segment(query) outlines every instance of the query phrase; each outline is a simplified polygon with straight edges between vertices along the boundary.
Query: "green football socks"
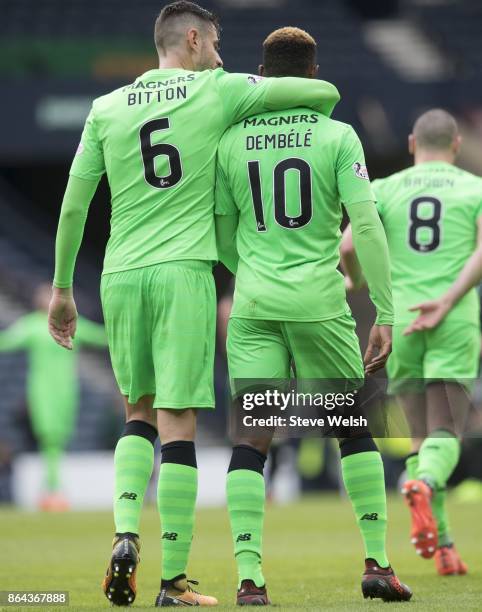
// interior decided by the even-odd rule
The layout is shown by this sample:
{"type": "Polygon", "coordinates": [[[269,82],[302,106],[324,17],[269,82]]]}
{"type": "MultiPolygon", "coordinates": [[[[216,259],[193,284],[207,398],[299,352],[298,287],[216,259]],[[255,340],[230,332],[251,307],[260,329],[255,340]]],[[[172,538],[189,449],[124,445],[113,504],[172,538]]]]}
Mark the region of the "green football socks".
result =
{"type": "Polygon", "coordinates": [[[344,446],[341,446],[342,456],[341,462],[343,479],[347,493],[351,501],[365,547],[366,557],[374,559],[380,567],[388,567],[389,563],[387,558],[385,545],[386,539],[387,515],[384,470],[380,453],[374,450],[343,455],[344,446]]]}
{"type": "Polygon", "coordinates": [[[416,479],[424,479],[433,487],[432,510],[437,523],[438,539],[439,546],[445,546],[452,543],[446,501],[447,496],[446,483],[457,463],[460,455],[460,441],[448,431],[440,430],[431,434],[423,443],[418,454],[409,455],[406,460],[407,476],[409,480],[416,479]]]}
{"type": "Polygon", "coordinates": [[[262,541],[265,505],[265,483],[263,472],[266,456],[248,445],[234,446],[227,477],[227,502],[233,540],[235,557],[238,570],[238,589],[243,580],[252,580],[256,586],[261,587],[265,585],[261,564],[262,552],[262,541]]]}
{"type": "Polygon", "coordinates": [[[47,445],[42,446],[42,452],[46,468],[46,488],[50,494],[58,491],[60,487],[60,466],[62,454],[62,448],[56,445],[47,444],[47,445]]]}
{"type": "Polygon", "coordinates": [[[179,441],[166,444],[162,446],[162,461],[160,469],[158,485],[158,507],[161,524],[161,539],[162,561],[161,572],[162,580],[168,581],[186,573],[187,564],[193,535],[198,478],[195,455],[194,442],[179,441]]]}
{"type": "Polygon", "coordinates": [[[406,457],[405,461],[406,471],[407,480],[413,480],[417,478],[418,463],[418,453],[413,453],[406,457]]]}
{"type": "Polygon", "coordinates": [[[447,492],[445,488],[437,488],[434,492],[432,500],[432,510],[437,523],[438,541],[438,546],[446,546],[453,543],[450,532],[450,528],[446,503],[447,492]]]}
{"type": "Polygon", "coordinates": [[[418,456],[418,460],[417,479],[425,480],[434,490],[438,488],[444,488],[446,483],[456,466],[458,462],[460,454],[460,443],[457,437],[453,434],[444,430],[438,430],[433,432],[425,439],[420,448],[418,456]]]}
{"type": "Polygon", "coordinates": [[[114,486],[114,517],[116,533],[129,533],[139,534],[139,523],[144,498],[152,473],[154,461],[154,442],[157,436],[157,432],[154,427],[140,421],[129,421],[124,430],[124,434],[119,440],[116,447],[114,458],[115,479],[114,486]]]}
{"type": "Polygon", "coordinates": [[[227,482],[227,499],[236,560],[238,568],[239,582],[238,589],[243,579],[252,579],[258,588],[264,586],[265,582],[261,569],[262,537],[264,518],[265,494],[265,483],[263,475],[251,470],[239,469],[228,473],[227,482]]]}

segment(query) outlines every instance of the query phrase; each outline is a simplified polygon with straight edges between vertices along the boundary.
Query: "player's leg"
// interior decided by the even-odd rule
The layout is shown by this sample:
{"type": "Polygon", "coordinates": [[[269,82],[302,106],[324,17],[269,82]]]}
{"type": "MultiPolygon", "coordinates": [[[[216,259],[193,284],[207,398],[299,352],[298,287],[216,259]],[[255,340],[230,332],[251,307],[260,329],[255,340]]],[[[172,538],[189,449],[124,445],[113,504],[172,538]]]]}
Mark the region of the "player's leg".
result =
{"type": "Polygon", "coordinates": [[[155,606],[162,607],[172,605],[216,605],[217,599],[193,592],[187,581],[187,568],[193,535],[198,476],[195,447],[196,419],[197,409],[214,409],[213,374],[216,307],[215,290],[211,267],[207,262],[188,261],[170,263],[145,269],[149,296],[149,309],[152,319],[152,359],[155,371],[156,391],[153,405],[157,414],[157,425],[161,443],[161,464],[158,483],[158,507],[161,525],[161,585],[155,606]]]}
{"type": "Polygon", "coordinates": [[[467,573],[467,567],[459,556],[454,544],[450,529],[447,506],[446,484],[457,464],[460,454],[460,441],[458,436],[462,431],[461,427],[469,408],[470,400],[467,389],[455,383],[435,383],[427,386],[428,418],[428,428],[430,433],[422,445],[419,454],[419,464],[417,472],[418,479],[428,483],[433,491],[432,504],[432,509],[437,522],[438,544],[435,554],[435,564],[439,575],[459,575],[467,573]]]}
{"type": "Polygon", "coordinates": [[[415,391],[408,391],[405,393],[400,393],[397,397],[397,402],[403,409],[409,428],[411,439],[411,452],[406,458],[405,462],[406,472],[406,480],[411,481],[417,479],[418,461],[418,456],[419,450],[427,434],[426,398],[425,391],[413,392],[415,391]]]}
{"type": "Polygon", "coordinates": [[[154,368],[152,362],[150,325],[149,314],[143,306],[144,268],[104,276],[101,285],[102,302],[112,364],[117,383],[124,398],[126,414],[126,425],[116,446],[114,458],[114,511],[115,533],[111,557],[103,584],[104,591],[109,600],[116,605],[128,605],[134,601],[136,594],[136,572],[139,559],[139,523],[143,500],[153,470],[154,454],[154,443],[157,436],[155,414],[152,408],[155,386],[154,368]]]}
{"type": "Polygon", "coordinates": [[[33,372],[33,381],[29,380],[28,391],[28,401],[31,424],[42,457],[44,469],[44,490],[39,505],[42,510],[51,511],[64,511],[69,509],[69,503],[62,491],[61,478],[61,467],[64,453],[73,431],[76,412],[76,389],[67,381],[61,381],[53,392],[51,379],[45,380],[44,375],[40,378],[37,373],[33,372]]]}
{"type": "MultiPolygon", "coordinates": [[[[264,466],[274,430],[255,429],[251,432],[244,429],[233,432],[234,446],[228,470],[226,489],[235,556],[238,570],[237,604],[242,605],[269,605],[265,580],[262,569],[262,541],[266,493],[265,489],[264,466]]],[[[254,390],[260,385],[259,390],[270,380],[282,381],[289,377],[290,356],[282,336],[279,322],[242,319],[233,318],[229,321],[227,347],[229,371],[236,409],[242,410],[243,391],[254,390]]],[[[261,405],[254,416],[258,416],[264,412],[261,405]]]]}
{"type": "Polygon", "coordinates": [[[42,510],[55,512],[64,511],[69,509],[69,504],[67,498],[62,494],[60,473],[62,460],[68,439],[61,439],[47,435],[43,435],[37,438],[45,469],[45,481],[44,485],[45,493],[40,500],[39,506],[42,510]]]}
{"type": "MultiPolygon", "coordinates": [[[[361,427],[351,431],[335,432],[340,441],[341,463],[344,484],[352,505],[365,548],[365,571],[362,581],[363,597],[379,597],[387,601],[411,599],[411,590],[399,582],[390,566],[386,552],[386,537],[387,517],[384,472],[382,458],[367,428],[361,427]]],[[[318,380],[320,384],[337,384],[336,381],[347,381],[351,386],[347,391],[358,388],[364,378],[364,369],[358,339],[355,332],[355,324],[350,314],[330,320],[310,323],[286,323],[285,328],[288,342],[295,362],[298,379],[318,380]]],[[[352,413],[355,417],[361,414],[355,405],[352,413]]]]}
{"type": "Polygon", "coordinates": [[[446,320],[436,328],[426,333],[427,348],[425,357],[424,372],[427,385],[427,426],[428,436],[420,447],[417,480],[429,486],[432,492],[432,509],[437,521],[437,535],[440,540],[434,555],[438,574],[464,574],[467,569],[456,551],[450,534],[446,504],[446,482],[457,465],[460,454],[460,437],[463,433],[470,403],[470,389],[477,375],[478,369],[480,338],[478,326],[467,322],[446,320]]]}
{"type": "Polygon", "coordinates": [[[426,409],[424,375],[424,364],[426,353],[426,341],[425,334],[421,333],[404,336],[405,325],[396,325],[393,329],[393,349],[387,364],[387,371],[389,379],[389,393],[395,395],[405,414],[411,435],[411,454],[406,458],[407,479],[402,488],[402,493],[411,515],[411,525],[410,538],[418,554],[426,558],[433,556],[436,544],[436,524],[431,505],[432,493],[429,487],[417,480],[418,458],[418,451],[426,435],[426,409]]]}

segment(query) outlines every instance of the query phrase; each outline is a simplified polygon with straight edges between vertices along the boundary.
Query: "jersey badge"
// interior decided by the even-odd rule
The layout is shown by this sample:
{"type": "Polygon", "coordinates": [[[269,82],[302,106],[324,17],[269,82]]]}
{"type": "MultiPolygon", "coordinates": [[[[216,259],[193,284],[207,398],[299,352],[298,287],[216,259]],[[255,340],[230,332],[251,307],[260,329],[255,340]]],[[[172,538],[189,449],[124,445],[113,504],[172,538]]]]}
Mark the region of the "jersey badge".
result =
{"type": "Polygon", "coordinates": [[[255,75],[248,75],[247,79],[249,84],[255,85],[262,81],[264,77],[255,75]]]}
{"type": "Polygon", "coordinates": [[[367,167],[359,162],[355,162],[352,167],[356,176],[362,179],[369,180],[369,177],[367,167]]]}

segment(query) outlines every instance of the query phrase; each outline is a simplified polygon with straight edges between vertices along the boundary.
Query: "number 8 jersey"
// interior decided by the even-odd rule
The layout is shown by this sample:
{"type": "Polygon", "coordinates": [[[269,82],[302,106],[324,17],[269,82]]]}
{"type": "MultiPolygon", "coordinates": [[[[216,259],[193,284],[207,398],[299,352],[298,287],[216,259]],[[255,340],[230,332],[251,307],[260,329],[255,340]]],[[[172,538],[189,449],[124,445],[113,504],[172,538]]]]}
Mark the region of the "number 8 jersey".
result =
{"type": "MultiPolygon", "coordinates": [[[[377,201],[377,207],[386,232],[390,255],[395,324],[407,324],[417,315],[407,309],[424,301],[440,297],[456,279],[464,265],[475,249],[477,236],[477,219],[482,213],[482,179],[441,160],[421,163],[383,179],[376,180],[372,183],[377,201]]],[[[448,314],[447,319],[467,321],[479,325],[479,299],[475,289],[467,294],[448,314]]]]}
{"type": "Polygon", "coordinates": [[[237,246],[239,256],[232,317],[288,321],[323,321],[348,313],[343,276],[338,270],[342,205],[375,201],[366,170],[362,146],[352,127],[307,109],[299,108],[275,113],[268,113],[243,120],[225,133],[219,146],[216,183],[216,215],[239,215],[237,246]]]}

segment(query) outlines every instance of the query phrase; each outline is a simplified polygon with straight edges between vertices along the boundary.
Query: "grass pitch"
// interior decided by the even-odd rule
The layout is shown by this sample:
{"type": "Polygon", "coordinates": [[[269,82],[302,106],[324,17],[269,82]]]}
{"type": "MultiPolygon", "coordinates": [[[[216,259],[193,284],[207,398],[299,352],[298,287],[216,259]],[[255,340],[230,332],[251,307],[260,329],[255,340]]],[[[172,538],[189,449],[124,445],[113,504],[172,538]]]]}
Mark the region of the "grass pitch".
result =
{"type": "MultiPolygon", "coordinates": [[[[359,610],[372,611],[388,605],[392,608],[403,606],[410,610],[482,610],[482,523],[479,504],[449,505],[458,548],[470,568],[468,576],[440,578],[435,574],[433,561],[418,559],[409,542],[409,517],[401,499],[394,496],[389,499],[389,557],[400,578],[414,589],[411,603],[384,604],[378,600],[362,600],[360,581],[363,566],[363,554],[360,536],[356,527],[349,502],[335,494],[307,498],[295,504],[268,506],[266,516],[264,568],[271,599],[278,609],[359,610]]],[[[110,608],[99,586],[108,560],[113,529],[111,513],[105,512],[74,512],[60,515],[27,513],[5,508],[0,511],[1,539],[4,562],[0,590],[69,590],[71,607],[56,610],[97,611],[110,608]]],[[[190,566],[190,577],[199,579],[202,592],[218,596],[221,610],[234,609],[236,577],[226,509],[199,510],[190,566]]],[[[138,595],[133,609],[152,609],[159,586],[160,560],[160,530],[156,509],[148,506],[143,513],[141,530],[142,544],[138,580],[138,595]]],[[[26,610],[46,610],[30,606],[26,610]]]]}

